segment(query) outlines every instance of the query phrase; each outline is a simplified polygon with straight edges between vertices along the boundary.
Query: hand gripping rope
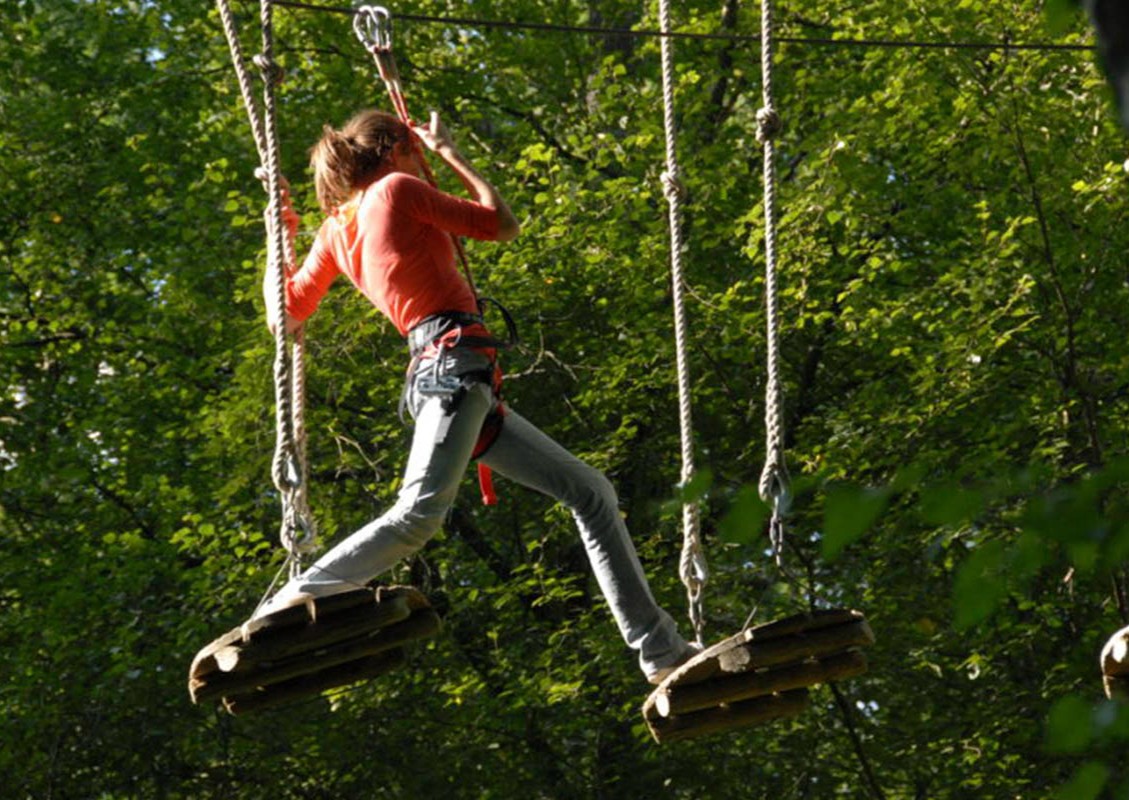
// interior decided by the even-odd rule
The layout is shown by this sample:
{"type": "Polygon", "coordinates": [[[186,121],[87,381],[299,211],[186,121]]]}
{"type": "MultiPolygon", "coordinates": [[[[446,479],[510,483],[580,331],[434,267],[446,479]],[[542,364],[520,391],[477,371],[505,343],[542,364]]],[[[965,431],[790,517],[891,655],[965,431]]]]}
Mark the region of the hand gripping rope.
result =
{"type": "MultiPolygon", "coordinates": [[[[302,555],[316,549],[316,529],[307,498],[308,472],[304,418],[304,336],[302,330],[296,331],[291,351],[283,323],[275,333],[276,448],[272,468],[273,480],[280,493],[282,506],[281,542],[287,551],[291,576],[301,572],[302,555]]],[[[228,0],[216,0],[246,110],[262,165],[255,172],[264,183],[269,197],[266,219],[269,268],[278,276],[279,295],[275,298],[278,320],[285,320],[285,278],[294,262],[293,243],[287,235],[282,216],[282,179],[277,134],[274,89],[281,79],[281,70],[273,60],[272,8],[270,0],[260,0],[262,52],[252,60],[260,69],[264,85],[262,113],[256,104],[228,0]]]]}

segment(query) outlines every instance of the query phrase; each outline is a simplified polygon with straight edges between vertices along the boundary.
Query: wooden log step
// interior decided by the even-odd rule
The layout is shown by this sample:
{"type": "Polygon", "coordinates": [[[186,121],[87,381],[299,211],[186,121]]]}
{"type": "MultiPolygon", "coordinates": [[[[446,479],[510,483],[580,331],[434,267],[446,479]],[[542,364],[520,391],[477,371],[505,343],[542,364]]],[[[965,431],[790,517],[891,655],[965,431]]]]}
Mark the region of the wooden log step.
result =
{"type": "Polygon", "coordinates": [[[370,604],[347,609],[332,616],[322,616],[321,621],[294,628],[272,629],[247,642],[240,640],[216,649],[213,656],[219,669],[225,672],[253,668],[257,665],[307,651],[319,649],[337,642],[371,633],[403,621],[413,614],[404,596],[398,596],[377,604],[370,604]]]}
{"type": "Polygon", "coordinates": [[[236,715],[269,709],[338,687],[345,686],[378,677],[402,666],[406,660],[404,648],[396,648],[378,654],[359,659],[245,693],[224,697],[223,704],[229,713],[236,715]]]}
{"type": "Polygon", "coordinates": [[[215,671],[190,679],[189,688],[194,702],[199,703],[210,699],[241,694],[260,688],[283,682],[395,648],[408,642],[431,636],[441,628],[439,616],[430,608],[414,611],[408,619],[370,634],[334,643],[316,650],[301,652],[273,663],[263,662],[254,668],[229,672],[215,671]]]}
{"type": "Polygon", "coordinates": [[[1103,648],[1101,655],[1101,663],[1103,676],[1118,676],[1129,675],[1129,626],[1114,634],[1103,648]]]}
{"type": "Polygon", "coordinates": [[[747,629],[748,640],[766,640],[782,636],[816,630],[822,628],[852,622],[864,621],[865,617],[861,612],[851,609],[824,609],[787,617],[761,624],[747,629]]]}
{"type": "Polygon", "coordinates": [[[315,599],[308,603],[286,608],[238,627],[218,638],[201,650],[194,659],[189,670],[190,680],[221,669],[216,656],[223,658],[230,654],[232,646],[275,636],[285,637],[295,629],[329,619],[358,607],[389,604],[397,605],[406,601],[410,610],[428,607],[427,598],[412,586],[389,586],[364,588],[315,599]]]}
{"type": "Polygon", "coordinates": [[[658,716],[656,709],[646,720],[653,737],[658,743],[671,743],[701,736],[728,731],[743,727],[798,715],[808,707],[810,700],[807,689],[798,689],[778,694],[763,696],[704,710],[667,717],[658,716]]]}
{"type": "Polygon", "coordinates": [[[795,662],[763,670],[754,670],[736,674],[719,676],[715,680],[697,684],[664,686],[656,689],[648,700],[662,717],[669,717],[757,697],[854,677],[867,671],[867,660],[865,654],[857,650],[835,654],[823,659],[795,662]]]}
{"type": "Polygon", "coordinates": [[[747,629],[708,648],[683,665],[665,680],[664,684],[684,685],[715,680],[720,676],[812,658],[821,658],[855,647],[869,646],[875,642],[874,634],[862,614],[852,610],[828,610],[809,615],[799,615],[747,629]]]}

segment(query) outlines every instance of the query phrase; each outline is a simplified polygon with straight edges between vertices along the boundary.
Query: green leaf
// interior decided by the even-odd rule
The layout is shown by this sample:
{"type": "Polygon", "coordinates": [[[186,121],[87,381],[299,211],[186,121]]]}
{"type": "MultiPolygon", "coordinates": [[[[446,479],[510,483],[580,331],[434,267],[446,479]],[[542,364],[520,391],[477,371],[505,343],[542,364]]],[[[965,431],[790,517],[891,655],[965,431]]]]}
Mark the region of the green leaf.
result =
{"type": "Polygon", "coordinates": [[[753,485],[745,485],[737,492],[725,514],[718,524],[719,535],[723,542],[748,545],[752,543],[762,536],[765,522],[771,513],[770,507],[760,498],[758,488],[753,485]]]}
{"type": "Polygon", "coordinates": [[[822,554],[824,558],[833,559],[846,547],[864,535],[885,509],[893,492],[888,488],[873,488],[838,485],[829,490],[825,503],[822,544],[822,554]]]}
{"type": "Polygon", "coordinates": [[[967,489],[954,485],[945,485],[921,490],[920,506],[923,519],[927,524],[939,526],[954,525],[973,518],[985,509],[985,496],[981,491],[967,489]]]}
{"type": "Polygon", "coordinates": [[[1044,8],[1045,22],[1047,29],[1053,34],[1060,34],[1076,23],[1079,17],[1077,0],[1045,0],[1044,8]]]}
{"type": "Polygon", "coordinates": [[[1048,715],[1045,746],[1048,752],[1059,754],[1076,754],[1084,751],[1092,741],[1094,733],[1093,716],[1091,704],[1077,696],[1071,695],[1062,698],[1055,703],[1048,715]]]}
{"type": "Polygon", "coordinates": [[[1094,800],[1100,796],[1108,783],[1111,776],[1111,770],[1106,764],[1094,761],[1089,761],[1079,767],[1069,782],[1057,790],[1055,794],[1056,800],[1094,800]]]}
{"type": "Polygon", "coordinates": [[[1004,544],[998,540],[981,545],[970,554],[958,568],[954,584],[955,625],[959,631],[979,623],[988,618],[1008,591],[1001,567],[1006,554],[1004,544]]]}

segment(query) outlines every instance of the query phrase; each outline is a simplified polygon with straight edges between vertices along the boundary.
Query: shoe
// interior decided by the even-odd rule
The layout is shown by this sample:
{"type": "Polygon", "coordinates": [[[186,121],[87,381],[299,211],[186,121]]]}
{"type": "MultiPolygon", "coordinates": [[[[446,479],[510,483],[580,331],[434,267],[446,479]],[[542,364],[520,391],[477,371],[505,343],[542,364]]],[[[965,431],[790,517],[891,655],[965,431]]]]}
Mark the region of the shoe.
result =
{"type": "Polygon", "coordinates": [[[252,622],[290,607],[305,605],[309,606],[311,618],[315,615],[313,603],[315,596],[309,593],[303,592],[288,593],[280,591],[255,611],[248,622],[252,622]]]}
{"type": "Polygon", "coordinates": [[[667,666],[661,668],[647,676],[648,682],[653,685],[659,685],[668,677],[679,668],[702,652],[702,647],[695,643],[687,643],[687,649],[678,659],[667,666]]]}

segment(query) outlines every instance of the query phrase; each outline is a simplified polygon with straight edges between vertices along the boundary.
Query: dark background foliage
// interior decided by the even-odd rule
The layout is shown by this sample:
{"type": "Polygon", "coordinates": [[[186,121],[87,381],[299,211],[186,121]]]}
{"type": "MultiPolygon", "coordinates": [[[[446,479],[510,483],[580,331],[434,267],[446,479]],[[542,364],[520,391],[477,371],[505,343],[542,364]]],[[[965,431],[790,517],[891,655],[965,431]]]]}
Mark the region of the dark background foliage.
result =
{"type": "MultiPolygon", "coordinates": [[[[381,681],[246,720],[190,704],[183,684],[194,651],[247,616],[280,564],[277,497],[269,478],[273,433],[271,355],[258,289],[264,257],[256,157],[215,10],[194,0],[11,0],[0,12],[0,756],[6,796],[25,798],[388,798],[849,797],[934,798],[1129,797],[1129,713],[1102,700],[1096,654],[1129,613],[1117,593],[1129,550],[1127,412],[1129,376],[1125,141],[1092,51],[1067,49],[887,47],[860,41],[1092,43],[1083,15],[1065,6],[1015,2],[781,2],[776,94],[780,110],[781,302],[788,456],[796,490],[788,563],[826,602],[864,609],[878,637],[867,676],[815,693],[812,711],[789,722],[669,747],[652,744],[637,711],[647,691],[594,586],[567,513],[505,484],[499,507],[478,507],[470,481],[446,531],[392,577],[421,583],[445,614],[445,633],[412,653],[409,669],[381,681]]],[[[511,403],[613,478],[657,596],[681,618],[678,433],[670,307],[658,40],[611,30],[658,27],[653,4],[615,0],[414,0],[392,12],[604,28],[601,35],[398,20],[395,49],[413,111],[440,110],[466,150],[512,200],[526,231],[514,244],[471,246],[478,282],[520,316],[525,347],[507,358],[511,403]]],[[[771,564],[760,503],[750,498],[764,459],[763,167],[753,124],[760,101],[759,53],[753,39],[678,39],[676,53],[696,437],[705,541],[714,576],[706,594],[710,639],[803,607],[806,593],[771,564]]],[[[342,284],[308,327],[312,500],[325,540],[341,537],[379,512],[394,494],[408,434],[393,413],[405,354],[393,330],[342,284]]],[[[308,240],[318,221],[304,160],[319,127],[386,98],[344,14],[277,9],[282,150],[308,240]]],[[[753,34],[760,24],[754,3],[679,2],[674,22],[683,32],[753,34]]],[[[257,8],[236,4],[247,54],[256,52],[257,8]]]]}

